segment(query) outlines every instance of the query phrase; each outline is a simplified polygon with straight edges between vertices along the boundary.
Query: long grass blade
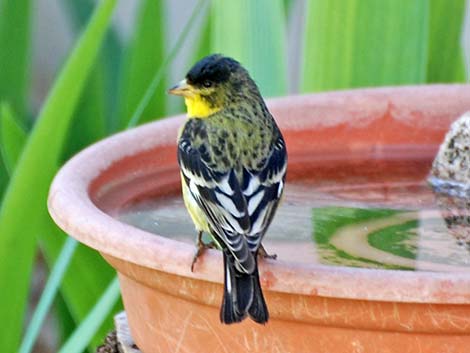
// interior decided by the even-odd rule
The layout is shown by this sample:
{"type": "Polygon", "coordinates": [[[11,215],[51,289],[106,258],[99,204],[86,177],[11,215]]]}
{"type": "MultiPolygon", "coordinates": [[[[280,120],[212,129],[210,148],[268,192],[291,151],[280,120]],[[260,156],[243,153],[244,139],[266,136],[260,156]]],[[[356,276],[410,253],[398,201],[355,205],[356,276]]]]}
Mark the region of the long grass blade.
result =
{"type": "Polygon", "coordinates": [[[0,0],[0,88],[0,100],[9,102],[14,110],[19,116],[24,118],[26,115],[26,100],[29,78],[30,50],[31,10],[31,0],[0,0]]]}
{"type": "Polygon", "coordinates": [[[427,81],[432,83],[439,82],[465,82],[465,73],[463,57],[460,42],[462,31],[462,26],[465,12],[466,0],[430,0],[430,16],[429,39],[427,77],[427,81]]]}
{"type": "Polygon", "coordinates": [[[54,302],[53,312],[58,321],[58,326],[57,333],[58,337],[59,347],[65,343],[68,337],[72,335],[78,325],[77,325],[68,308],[60,291],[54,302]]]}
{"type": "Polygon", "coordinates": [[[192,57],[191,63],[195,63],[202,58],[211,54],[212,52],[212,45],[211,41],[212,37],[212,28],[213,26],[211,12],[208,12],[201,27],[200,34],[196,43],[193,49],[194,53],[192,57]]]}
{"type": "MultiPolygon", "coordinates": [[[[103,259],[96,251],[82,244],[78,244],[61,285],[61,294],[75,323],[79,323],[84,319],[106,287],[115,274],[115,271],[103,259]]],[[[51,220],[44,215],[40,229],[39,237],[41,249],[50,268],[54,267],[63,245],[64,240],[66,236],[51,220]]],[[[112,325],[112,318],[108,317],[98,331],[90,344],[97,344],[102,341],[103,336],[107,333],[112,325]]]]}
{"type": "Polygon", "coordinates": [[[194,26],[195,21],[201,13],[205,13],[205,9],[209,1],[207,0],[199,0],[191,16],[181,32],[177,40],[172,48],[168,53],[165,59],[156,72],[151,82],[147,88],[143,96],[140,100],[127,125],[127,128],[133,127],[139,123],[143,113],[151,100],[155,91],[163,78],[166,71],[167,71],[168,67],[180,50],[190,31],[194,26]]]}
{"type": "Polygon", "coordinates": [[[418,83],[425,82],[426,78],[428,46],[429,5],[428,0],[384,0],[380,1],[370,0],[308,0],[304,49],[301,80],[301,91],[319,91],[355,87],[418,83]]]}
{"type": "MultiPolygon", "coordinates": [[[[107,105],[108,96],[113,93],[116,89],[107,84],[108,76],[116,77],[116,71],[110,72],[107,68],[116,66],[117,58],[109,52],[109,42],[116,40],[114,30],[110,24],[94,68],[87,80],[72,120],[72,124],[68,135],[63,157],[65,161],[72,155],[86,146],[105,136],[108,123],[108,116],[111,115],[111,108],[107,105]]],[[[87,21],[90,17],[94,6],[94,2],[90,0],[75,1],[73,0],[67,0],[62,2],[67,16],[69,25],[74,33],[78,33],[85,26],[87,21]]]]}
{"type": "Polygon", "coordinates": [[[271,96],[286,94],[286,66],[285,21],[284,4],[282,0],[241,0],[235,1],[213,0],[212,15],[214,26],[212,33],[213,37],[213,51],[233,57],[241,62],[251,73],[264,95],[271,96]]]}
{"type": "Polygon", "coordinates": [[[54,299],[56,296],[63,277],[73,255],[78,242],[74,239],[69,237],[66,241],[56,262],[50,274],[47,282],[37,306],[25,332],[26,332],[19,351],[21,353],[28,353],[32,351],[35,342],[40,332],[41,327],[54,299]]]}
{"type": "MultiPolygon", "coordinates": [[[[121,87],[120,110],[120,127],[125,128],[129,121],[147,87],[151,83],[152,77],[149,73],[156,72],[161,65],[164,59],[164,46],[165,39],[164,26],[163,1],[159,0],[144,0],[141,3],[136,23],[136,27],[133,40],[128,49],[123,67],[123,74],[121,87]]],[[[145,122],[164,116],[165,111],[166,93],[165,95],[166,85],[165,74],[162,74],[160,81],[157,85],[146,107],[143,111],[140,121],[145,122]]]]}
{"type": "MultiPolygon", "coordinates": [[[[99,108],[104,109],[102,117],[98,115],[95,119],[101,118],[98,123],[98,128],[101,129],[103,123],[106,131],[111,132],[117,130],[117,108],[119,101],[117,96],[118,90],[119,77],[118,72],[120,71],[122,63],[122,42],[111,24],[104,41],[100,55],[87,85],[90,85],[93,93],[87,95],[88,89],[84,89],[84,95],[88,96],[81,99],[86,102],[90,98],[95,105],[99,102],[99,108]]],[[[73,0],[66,0],[61,2],[64,5],[74,32],[79,31],[87,22],[93,10],[95,3],[93,0],[83,0],[79,1],[73,0]]],[[[80,117],[80,112],[77,112],[76,118],[80,117]]],[[[89,122],[83,126],[92,126],[89,122]]]]}
{"type": "Polygon", "coordinates": [[[81,353],[87,346],[90,340],[102,323],[103,319],[108,316],[108,315],[115,305],[120,296],[119,283],[117,277],[115,277],[86,318],[79,326],[59,351],[59,353],[81,353]]]}
{"type": "Polygon", "coordinates": [[[72,114],[87,76],[97,55],[116,0],[103,0],[99,4],[90,22],[64,67],[45,103],[16,167],[6,192],[0,211],[0,284],[9,288],[0,291],[0,317],[7,323],[0,332],[0,341],[5,352],[17,351],[21,333],[29,285],[29,281],[35,252],[35,239],[41,220],[44,216],[49,185],[57,169],[57,162],[60,155],[72,114]]]}
{"type": "MultiPolygon", "coordinates": [[[[67,138],[62,159],[67,159],[78,150],[104,136],[106,131],[110,131],[114,125],[111,121],[115,110],[115,102],[117,89],[116,80],[121,58],[121,42],[110,24],[95,65],[85,84],[74,114],[67,138]]],[[[60,326],[73,326],[77,323],[81,322],[114,275],[114,271],[101,257],[98,253],[89,249],[81,244],[79,244],[71,261],[68,265],[68,271],[61,284],[61,297],[67,307],[67,315],[59,315],[60,326]],[[73,322],[62,322],[72,318],[73,322]]],[[[53,223],[47,215],[41,228],[41,249],[50,268],[55,266],[65,235],[53,223]]],[[[95,2],[91,0],[76,1],[72,0],[62,2],[73,33],[77,33],[85,26],[92,13],[95,2]]],[[[113,324],[110,316],[98,331],[97,336],[93,339],[94,343],[101,342],[103,336],[113,324]]]]}
{"type": "Polygon", "coordinates": [[[63,153],[61,157],[61,161],[68,159],[78,151],[102,138],[106,135],[106,128],[105,91],[104,72],[101,65],[97,65],[92,71],[86,82],[85,87],[82,92],[72,119],[63,153]]]}
{"type": "Polygon", "coordinates": [[[20,127],[17,119],[13,114],[11,107],[6,103],[0,103],[0,180],[0,201],[3,197],[3,194],[13,170],[26,138],[26,134],[22,128],[20,127]]]}
{"type": "Polygon", "coordinates": [[[0,105],[0,150],[4,164],[10,176],[13,172],[24,145],[27,139],[27,134],[23,127],[18,123],[18,119],[14,117],[14,115],[9,105],[5,103],[0,105]]]}
{"type": "Polygon", "coordinates": [[[0,158],[0,201],[3,197],[3,194],[6,187],[8,183],[9,178],[9,174],[4,162],[3,159],[0,158]]]}

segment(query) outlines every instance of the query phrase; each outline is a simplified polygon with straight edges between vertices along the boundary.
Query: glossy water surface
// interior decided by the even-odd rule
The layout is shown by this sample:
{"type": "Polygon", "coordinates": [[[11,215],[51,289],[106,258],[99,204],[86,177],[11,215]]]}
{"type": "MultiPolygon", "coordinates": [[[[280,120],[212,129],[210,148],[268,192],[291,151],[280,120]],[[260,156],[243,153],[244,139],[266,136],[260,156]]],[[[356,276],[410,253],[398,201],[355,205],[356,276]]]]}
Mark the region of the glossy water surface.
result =
{"type": "MultiPolygon", "coordinates": [[[[267,234],[264,243],[268,252],[276,253],[281,261],[373,268],[442,271],[470,271],[470,252],[467,242],[470,238],[470,217],[466,217],[468,201],[435,195],[425,181],[398,181],[360,183],[356,181],[337,183],[324,183],[320,185],[310,182],[289,183],[286,188],[285,197],[267,234]]],[[[132,203],[121,209],[119,216],[121,220],[145,230],[182,241],[194,243],[196,233],[179,195],[157,200],[146,200],[132,203]]]]}

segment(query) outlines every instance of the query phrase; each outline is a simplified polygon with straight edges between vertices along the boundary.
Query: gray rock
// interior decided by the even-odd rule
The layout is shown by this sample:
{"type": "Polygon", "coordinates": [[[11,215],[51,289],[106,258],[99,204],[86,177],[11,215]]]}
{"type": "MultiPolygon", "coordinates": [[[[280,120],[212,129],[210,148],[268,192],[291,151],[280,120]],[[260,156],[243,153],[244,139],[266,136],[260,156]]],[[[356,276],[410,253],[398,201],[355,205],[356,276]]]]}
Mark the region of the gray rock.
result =
{"type": "Polygon", "coordinates": [[[470,251],[470,112],[467,112],[452,124],[441,145],[433,163],[431,172],[428,180],[436,192],[436,202],[440,210],[449,232],[456,240],[459,245],[464,246],[470,251]]]}
{"type": "Polygon", "coordinates": [[[455,182],[465,184],[470,184],[470,112],[467,112],[452,124],[449,131],[446,135],[444,141],[441,145],[432,167],[431,176],[446,181],[455,182]]]}

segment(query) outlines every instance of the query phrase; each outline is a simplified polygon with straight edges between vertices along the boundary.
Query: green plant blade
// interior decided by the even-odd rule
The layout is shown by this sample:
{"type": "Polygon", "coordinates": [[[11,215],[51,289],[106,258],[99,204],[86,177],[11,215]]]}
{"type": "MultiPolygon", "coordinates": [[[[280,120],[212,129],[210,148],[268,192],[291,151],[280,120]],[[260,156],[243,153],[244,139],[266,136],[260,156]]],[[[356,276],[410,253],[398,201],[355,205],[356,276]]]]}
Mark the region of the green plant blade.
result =
{"type": "MultiPolygon", "coordinates": [[[[80,323],[84,319],[95,303],[96,299],[100,296],[113,277],[115,272],[96,251],[82,244],[78,244],[62,282],[60,291],[70,313],[76,323],[80,323]]],[[[41,226],[39,228],[41,231],[39,235],[41,249],[50,268],[54,267],[66,237],[64,233],[56,227],[52,220],[44,215],[41,226]]],[[[109,330],[112,326],[112,318],[108,317],[100,328],[92,343],[98,344],[109,330]]]]}
{"type": "Polygon", "coordinates": [[[81,353],[86,347],[105,317],[107,317],[110,312],[113,308],[120,297],[119,283],[117,277],[115,277],[96,304],[74,333],[60,349],[58,353],[81,353]]]}
{"type": "Polygon", "coordinates": [[[212,15],[214,27],[212,32],[213,36],[213,51],[230,56],[240,61],[248,70],[259,86],[263,95],[270,96],[282,95],[286,93],[285,23],[284,4],[282,0],[260,0],[256,1],[248,0],[231,1],[213,0],[212,15]]]}
{"type": "MultiPolygon", "coordinates": [[[[210,14],[209,10],[203,19],[203,22],[200,29],[199,34],[192,48],[192,54],[189,59],[187,67],[191,67],[195,63],[204,57],[212,54],[212,45],[211,40],[212,22],[210,14]]],[[[185,105],[183,100],[179,99],[175,99],[170,96],[169,98],[171,103],[174,104],[168,106],[166,114],[178,114],[184,111],[185,105]]],[[[181,79],[183,78],[184,74],[181,74],[181,79]]]]}
{"type": "MultiPolygon", "coordinates": [[[[122,84],[120,88],[121,92],[120,107],[120,127],[125,129],[129,121],[147,87],[151,83],[152,77],[149,73],[153,73],[161,66],[164,59],[164,25],[163,2],[159,0],[143,0],[141,4],[136,22],[137,26],[135,31],[133,40],[127,51],[123,69],[123,73],[122,84]]],[[[166,96],[165,92],[166,88],[165,74],[162,74],[160,81],[157,85],[146,107],[143,111],[140,121],[145,122],[164,116],[166,96]]]]}
{"type": "Polygon", "coordinates": [[[319,91],[355,87],[418,83],[426,81],[429,5],[427,0],[384,0],[380,1],[370,0],[308,0],[303,62],[302,66],[301,91],[319,91]]]}
{"type": "MultiPolygon", "coordinates": [[[[120,66],[121,56],[121,42],[110,24],[94,68],[86,83],[79,100],[66,141],[67,141],[63,157],[65,160],[79,150],[104,136],[106,131],[110,131],[115,125],[112,120],[115,113],[115,104],[117,88],[117,73],[120,66]]],[[[74,323],[78,323],[82,321],[113,276],[114,272],[98,253],[80,244],[77,248],[68,268],[67,272],[61,284],[61,296],[74,323]]],[[[50,229],[41,233],[41,248],[50,267],[55,265],[65,235],[57,229],[48,216],[42,229],[50,229]]],[[[94,1],[89,0],[77,1],[68,0],[63,2],[73,31],[77,32],[89,19],[94,7],[94,1]]],[[[108,317],[93,339],[94,343],[101,342],[103,337],[112,326],[112,318],[108,317]]],[[[71,320],[69,315],[60,315],[58,320],[71,320]]],[[[60,321],[60,325],[65,324],[60,321]]]]}
{"type": "Polygon", "coordinates": [[[3,197],[3,194],[6,187],[8,183],[9,178],[9,174],[7,169],[4,163],[3,159],[0,159],[0,201],[3,197]]]}
{"type": "Polygon", "coordinates": [[[7,186],[10,176],[14,168],[14,166],[23,146],[26,133],[22,130],[14,116],[10,106],[6,103],[0,103],[0,156],[1,154],[0,163],[0,201],[3,197],[4,190],[7,186]]]}
{"type": "Polygon", "coordinates": [[[194,26],[194,24],[200,13],[204,13],[204,9],[205,9],[209,0],[199,0],[193,12],[174,45],[168,53],[163,62],[153,77],[151,83],[149,84],[127,124],[127,128],[137,125],[142,117],[142,115],[153,96],[155,91],[163,78],[166,71],[169,65],[178,53],[187,37],[189,32],[194,26]]]}
{"type": "Polygon", "coordinates": [[[0,0],[0,68],[0,100],[7,101],[12,105],[13,110],[23,118],[26,114],[25,104],[29,78],[30,38],[31,0],[0,0]]]}
{"type": "Polygon", "coordinates": [[[294,5],[294,1],[290,0],[285,0],[283,1],[284,11],[286,18],[289,16],[292,9],[294,5]]]}
{"type": "Polygon", "coordinates": [[[59,323],[57,332],[59,345],[60,346],[65,343],[68,337],[73,333],[77,326],[76,322],[72,316],[65,302],[61,293],[59,292],[58,296],[54,302],[54,313],[57,318],[59,323]]]}
{"type": "MultiPolygon", "coordinates": [[[[85,112],[92,109],[85,107],[89,99],[99,114],[103,108],[103,116],[98,115],[93,118],[97,121],[98,127],[101,131],[103,123],[106,131],[115,131],[118,125],[116,112],[119,100],[117,96],[118,91],[119,75],[117,74],[120,70],[122,63],[122,44],[114,28],[111,25],[106,35],[99,58],[87,84],[91,86],[90,90],[92,94],[88,93],[88,88],[84,89],[83,97],[81,98],[85,112]]],[[[71,20],[73,31],[76,32],[86,24],[93,10],[94,4],[93,0],[66,0],[61,3],[66,7],[68,16],[71,20]]],[[[84,119],[78,111],[74,119],[84,119]]],[[[91,122],[85,121],[84,127],[92,126],[91,122]]],[[[95,140],[91,137],[90,142],[95,140]]],[[[82,107],[81,103],[78,107],[82,107]]],[[[87,121],[88,115],[85,119],[87,121]]]]}
{"type": "Polygon", "coordinates": [[[194,51],[190,65],[191,65],[206,56],[210,55],[212,52],[212,45],[211,41],[212,35],[212,26],[213,28],[211,12],[209,12],[204,19],[200,32],[198,39],[193,49],[194,51]]]}
{"type": "Polygon", "coordinates": [[[0,210],[0,283],[8,284],[8,290],[0,291],[0,317],[8,323],[0,332],[0,341],[5,352],[13,352],[17,350],[22,329],[23,319],[35,249],[35,239],[42,217],[44,216],[49,185],[57,169],[57,161],[60,155],[70,120],[86,78],[96,57],[115,4],[116,0],[103,0],[99,4],[90,22],[64,67],[45,103],[16,167],[5,194],[0,210]]]}
{"type": "Polygon", "coordinates": [[[457,81],[461,82],[465,82],[465,74],[463,58],[461,51],[460,39],[461,35],[466,3],[465,0],[430,0],[430,16],[429,39],[427,77],[427,82],[453,82],[457,81]]]}
{"type": "Polygon", "coordinates": [[[26,330],[24,338],[19,351],[21,353],[27,353],[31,352],[45,318],[58,291],[60,284],[77,245],[77,241],[75,239],[68,237],[50,274],[47,282],[37,306],[26,330]]]}
{"type": "Polygon", "coordinates": [[[104,96],[105,87],[102,66],[100,65],[93,69],[86,83],[79,100],[76,111],[73,116],[66,140],[66,145],[61,160],[67,160],[78,151],[104,137],[106,133],[106,129],[105,94],[104,96]]]}
{"type": "Polygon", "coordinates": [[[6,168],[10,176],[12,174],[18,159],[19,158],[24,145],[27,139],[27,134],[23,128],[19,124],[17,119],[15,118],[11,109],[7,104],[0,104],[0,150],[6,168]]]}

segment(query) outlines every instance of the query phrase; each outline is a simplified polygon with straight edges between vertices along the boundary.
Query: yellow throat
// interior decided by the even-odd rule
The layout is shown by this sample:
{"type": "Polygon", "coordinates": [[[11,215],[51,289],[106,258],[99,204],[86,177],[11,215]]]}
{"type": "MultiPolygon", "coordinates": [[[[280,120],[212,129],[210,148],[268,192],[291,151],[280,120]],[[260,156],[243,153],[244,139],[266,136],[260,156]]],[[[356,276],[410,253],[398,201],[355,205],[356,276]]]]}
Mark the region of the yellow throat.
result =
{"type": "Polygon", "coordinates": [[[187,108],[187,116],[190,118],[194,117],[201,118],[205,118],[221,110],[221,108],[217,107],[212,107],[203,99],[202,99],[200,95],[196,95],[189,97],[185,97],[185,104],[187,108]]]}

